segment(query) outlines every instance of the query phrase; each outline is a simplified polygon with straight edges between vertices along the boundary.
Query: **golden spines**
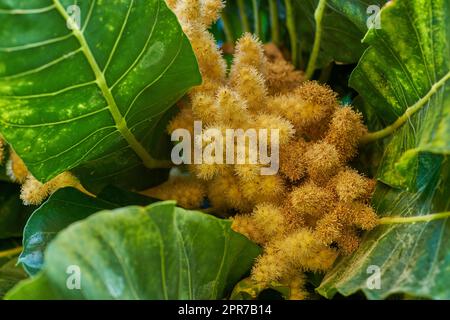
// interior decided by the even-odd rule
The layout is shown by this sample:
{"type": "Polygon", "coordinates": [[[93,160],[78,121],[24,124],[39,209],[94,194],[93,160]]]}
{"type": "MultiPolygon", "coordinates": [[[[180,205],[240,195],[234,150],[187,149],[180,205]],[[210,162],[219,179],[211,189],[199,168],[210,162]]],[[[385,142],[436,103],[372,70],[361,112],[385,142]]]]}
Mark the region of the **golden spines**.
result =
{"type": "Polygon", "coordinates": [[[6,164],[6,172],[9,177],[12,181],[20,183],[24,183],[29,174],[28,170],[25,164],[21,158],[11,149],[10,148],[9,159],[6,164]]]}
{"type": "Polygon", "coordinates": [[[248,105],[248,109],[254,113],[259,112],[264,110],[267,99],[267,91],[264,79],[255,67],[247,65],[243,65],[235,70],[231,75],[230,82],[232,87],[240,96],[244,98],[248,105]]]}
{"type": "Polygon", "coordinates": [[[255,67],[257,71],[263,75],[265,74],[266,62],[267,60],[265,56],[264,51],[262,44],[259,39],[255,36],[249,33],[245,33],[236,43],[234,58],[230,73],[230,77],[231,79],[235,78],[234,73],[244,66],[251,66],[255,67]]]}
{"type": "Polygon", "coordinates": [[[199,180],[189,178],[180,176],[181,177],[173,177],[166,182],[160,185],[142,192],[142,194],[162,200],[176,200],[178,205],[187,209],[196,209],[200,208],[206,195],[206,190],[204,184],[199,180]]]}
{"type": "Polygon", "coordinates": [[[325,141],[335,146],[344,160],[348,161],[356,155],[359,142],[362,137],[367,131],[367,130],[362,121],[362,115],[356,112],[349,107],[341,107],[333,115],[328,132],[325,138],[325,141]]]}
{"type": "Polygon", "coordinates": [[[268,242],[279,237],[282,237],[285,229],[286,220],[281,208],[270,203],[262,203],[257,205],[253,211],[252,216],[255,225],[260,231],[261,237],[264,243],[268,242]]]}
{"type": "Polygon", "coordinates": [[[279,203],[283,197],[286,191],[284,180],[278,175],[268,175],[266,176],[260,175],[250,180],[246,180],[240,179],[239,185],[243,193],[244,198],[246,199],[254,205],[259,203],[268,202],[279,203]]]}
{"type": "Polygon", "coordinates": [[[340,200],[346,202],[350,202],[359,199],[364,201],[370,198],[373,192],[375,185],[375,181],[371,179],[366,178],[362,176],[355,170],[348,167],[341,171],[332,179],[331,184],[334,189],[340,200]]]}
{"type": "Polygon", "coordinates": [[[236,232],[241,233],[254,242],[260,244],[264,243],[264,241],[261,237],[261,233],[258,227],[254,223],[254,218],[250,215],[243,214],[239,214],[231,218],[232,224],[231,228],[236,232]]]}
{"type": "Polygon", "coordinates": [[[272,43],[264,44],[264,50],[268,60],[266,67],[266,83],[269,95],[283,94],[291,92],[299,86],[305,79],[303,72],[296,70],[292,64],[286,61],[278,48],[272,43]]]}
{"type": "Polygon", "coordinates": [[[336,250],[329,248],[318,241],[310,230],[306,229],[301,229],[281,239],[275,241],[268,244],[263,255],[259,257],[252,271],[252,278],[257,281],[263,283],[269,283],[273,281],[279,281],[288,275],[292,274],[292,270],[317,271],[325,271],[331,267],[337,255],[336,250]]]}
{"type": "Polygon", "coordinates": [[[50,195],[56,191],[62,188],[67,187],[72,187],[76,188],[85,193],[89,194],[83,187],[80,183],[78,179],[69,172],[64,172],[49,181],[45,183],[40,182],[30,174],[27,177],[21,188],[21,193],[20,197],[25,205],[38,205],[50,195]]]}
{"type": "Polygon", "coordinates": [[[291,140],[295,133],[295,129],[291,122],[278,115],[274,115],[267,113],[261,113],[255,117],[254,124],[256,128],[261,129],[267,129],[268,135],[268,144],[271,140],[272,129],[278,129],[279,135],[279,144],[282,145],[287,144],[291,140]]]}
{"type": "Polygon", "coordinates": [[[321,187],[312,182],[307,182],[302,185],[294,188],[289,195],[290,204],[295,211],[300,215],[310,215],[316,217],[320,217],[332,209],[335,203],[335,198],[334,194],[330,192],[327,188],[321,187]]]}
{"type": "Polygon", "coordinates": [[[225,5],[224,1],[220,0],[203,0],[201,1],[200,16],[200,22],[206,26],[209,26],[216,22],[220,17],[220,13],[225,6],[225,5]]]}
{"type": "Polygon", "coordinates": [[[307,149],[309,145],[302,139],[298,139],[288,144],[281,146],[280,151],[280,172],[287,178],[292,182],[298,181],[306,175],[307,164],[304,156],[307,149]]]}
{"type": "MultiPolygon", "coordinates": [[[[244,146],[246,164],[222,165],[195,164],[191,166],[192,172],[205,183],[208,197],[214,210],[227,214],[237,213],[232,219],[234,229],[264,247],[264,252],[252,270],[252,278],[260,283],[283,281],[291,284],[293,297],[305,298],[303,271],[322,271],[330,268],[339,253],[346,254],[353,252],[359,244],[359,231],[372,229],[378,223],[376,214],[369,205],[375,182],[346,167],[347,163],[356,153],[360,138],[366,131],[360,115],[349,107],[341,107],[336,94],[327,86],[314,81],[304,81],[304,75],[285,60],[279,50],[269,45],[263,47],[260,41],[250,34],[245,34],[238,40],[231,69],[227,77],[224,61],[211,36],[206,30],[206,26],[217,17],[222,2],[216,0],[190,1],[184,1],[185,12],[180,20],[197,56],[203,79],[202,85],[192,89],[189,94],[191,113],[184,116],[190,121],[201,120],[209,127],[237,129],[268,129],[270,142],[270,129],[280,129],[280,169],[278,174],[271,176],[260,176],[262,164],[249,164],[249,154],[256,151],[249,144],[244,146]]],[[[237,155],[237,143],[233,154],[237,155]]]]}
{"type": "Polygon", "coordinates": [[[240,95],[226,87],[222,87],[218,92],[216,101],[217,107],[217,118],[222,124],[228,128],[241,128],[249,122],[251,117],[248,111],[246,102],[240,95]]]}
{"type": "Polygon", "coordinates": [[[217,115],[218,110],[217,106],[215,102],[216,101],[215,96],[201,92],[191,95],[192,111],[193,116],[191,120],[191,127],[195,117],[195,119],[201,119],[205,125],[212,124],[218,120],[217,115]]]}
{"type": "Polygon", "coordinates": [[[353,227],[348,227],[348,226],[343,228],[343,230],[339,236],[336,240],[340,252],[345,255],[348,255],[354,252],[359,246],[360,242],[360,238],[357,229],[353,227]]]}
{"type": "Polygon", "coordinates": [[[240,186],[237,182],[238,180],[231,169],[227,168],[218,175],[214,177],[211,181],[208,181],[208,199],[210,200],[212,207],[220,211],[225,211],[230,208],[237,209],[243,212],[250,210],[248,202],[244,198],[242,190],[240,186]]]}
{"type": "Polygon", "coordinates": [[[325,184],[337,172],[342,165],[341,157],[336,148],[332,145],[325,142],[319,142],[311,144],[305,154],[304,158],[307,165],[307,172],[312,181],[316,182],[318,184],[325,184]]]}

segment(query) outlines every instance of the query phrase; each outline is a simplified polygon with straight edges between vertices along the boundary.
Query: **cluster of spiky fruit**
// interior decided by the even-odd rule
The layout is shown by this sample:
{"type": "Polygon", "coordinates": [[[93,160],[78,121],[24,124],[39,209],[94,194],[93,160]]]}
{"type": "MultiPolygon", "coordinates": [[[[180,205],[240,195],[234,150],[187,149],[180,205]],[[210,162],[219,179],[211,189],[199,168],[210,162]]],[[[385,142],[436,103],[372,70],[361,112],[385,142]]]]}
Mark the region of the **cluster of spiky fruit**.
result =
{"type": "MultiPolygon", "coordinates": [[[[204,83],[189,92],[189,99],[180,105],[180,112],[169,125],[169,133],[178,128],[193,130],[193,120],[200,120],[210,128],[233,128],[280,129],[280,169],[277,175],[260,175],[260,165],[248,164],[233,165],[199,164],[190,166],[191,176],[173,178],[162,186],[149,190],[148,194],[161,198],[179,200],[179,204],[192,208],[199,208],[206,196],[214,210],[233,214],[233,228],[264,247],[264,252],[252,269],[252,278],[259,283],[283,282],[300,289],[298,296],[304,298],[302,271],[323,271],[329,269],[339,254],[349,254],[358,247],[360,230],[369,230],[377,224],[377,217],[369,202],[374,186],[374,181],[364,177],[346,164],[357,154],[359,140],[366,132],[361,116],[350,107],[340,105],[334,92],[327,86],[304,80],[301,73],[286,61],[273,45],[263,46],[253,35],[245,34],[236,43],[231,69],[227,73],[226,64],[212,37],[205,28],[218,17],[223,2],[216,0],[180,0],[170,2],[192,44],[198,60],[204,83]]],[[[255,151],[248,146],[247,153],[255,151]]]]}

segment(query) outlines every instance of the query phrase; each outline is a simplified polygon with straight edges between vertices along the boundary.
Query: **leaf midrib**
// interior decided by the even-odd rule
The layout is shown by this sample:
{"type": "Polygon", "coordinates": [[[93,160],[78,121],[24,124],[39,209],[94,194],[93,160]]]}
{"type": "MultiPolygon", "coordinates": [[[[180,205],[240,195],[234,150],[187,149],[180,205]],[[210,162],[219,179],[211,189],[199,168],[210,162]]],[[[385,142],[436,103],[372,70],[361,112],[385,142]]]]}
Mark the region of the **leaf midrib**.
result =
{"type": "MultiPolygon", "coordinates": [[[[108,104],[108,108],[112,116],[115,123],[115,126],[119,132],[142,161],[145,166],[149,168],[155,168],[161,165],[158,161],[154,159],[136,138],[129,129],[125,119],[120,112],[120,111],[108,85],[104,74],[100,68],[84,36],[83,32],[77,28],[73,28],[73,33],[80,44],[81,50],[85,56],[96,78],[95,82],[96,82],[108,104]]],[[[57,10],[66,21],[71,19],[60,2],[59,0],[52,0],[57,10]]]]}

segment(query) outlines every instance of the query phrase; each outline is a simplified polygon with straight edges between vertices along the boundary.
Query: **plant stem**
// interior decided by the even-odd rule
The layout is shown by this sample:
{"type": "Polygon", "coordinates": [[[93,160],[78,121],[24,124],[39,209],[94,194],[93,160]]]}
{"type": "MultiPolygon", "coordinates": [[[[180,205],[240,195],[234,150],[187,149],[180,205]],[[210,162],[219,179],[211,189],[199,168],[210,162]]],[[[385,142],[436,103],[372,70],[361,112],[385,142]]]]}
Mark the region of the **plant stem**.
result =
{"type": "Polygon", "coordinates": [[[271,23],[271,40],[274,44],[278,46],[280,43],[279,21],[278,18],[278,7],[277,0],[269,0],[270,19],[271,23]]]}
{"type": "Polygon", "coordinates": [[[240,19],[241,19],[242,27],[244,32],[250,32],[250,25],[247,17],[246,12],[244,1],[245,0],[238,0],[237,3],[239,11],[240,19]]]}
{"type": "Polygon", "coordinates": [[[428,93],[414,104],[406,109],[403,115],[398,118],[395,122],[383,129],[375,132],[368,133],[361,139],[361,143],[364,144],[378,140],[386,137],[393,133],[397,129],[405,123],[413,114],[419,110],[426,104],[433,94],[435,94],[439,88],[443,86],[450,77],[450,71],[446,75],[433,85],[428,93]]]}
{"type": "Polygon", "coordinates": [[[326,6],[328,0],[319,0],[318,8],[316,8],[314,16],[315,16],[316,28],[315,37],[313,47],[306,71],[306,78],[310,80],[316,68],[316,64],[320,49],[321,42],[322,28],[322,20],[326,6]]]}
{"type": "Polygon", "coordinates": [[[221,15],[221,19],[223,23],[223,25],[226,41],[227,43],[234,44],[234,39],[231,25],[228,14],[224,11],[223,11],[221,15]]]}
{"type": "Polygon", "coordinates": [[[450,217],[450,210],[449,212],[445,212],[425,215],[409,217],[399,217],[401,216],[393,217],[384,217],[379,219],[379,225],[394,224],[412,223],[419,222],[427,222],[440,219],[444,219],[450,217]]]}
{"type": "Polygon", "coordinates": [[[0,252],[0,258],[2,258],[14,256],[21,253],[23,249],[23,247],[21,246],[15,248],[3,251],[0,252]]]}
{"type": "Polygon", "coordinates": [[[258,0],[252,0],[253,13],[254,19],[254,34],[259,38],[261,38],[261,24],[259,11],[258,0]]]}
{"type": "Polygon", "coordinates": [[[291,58],[293,65],[297,67],[298,65],[298,52],[297,35],[295,21],[295,17],[294,12],[292,6],[292,0],[285,0],[286,12],[286,24],[288,31],[290,39],[291,49],[291,58]]]}

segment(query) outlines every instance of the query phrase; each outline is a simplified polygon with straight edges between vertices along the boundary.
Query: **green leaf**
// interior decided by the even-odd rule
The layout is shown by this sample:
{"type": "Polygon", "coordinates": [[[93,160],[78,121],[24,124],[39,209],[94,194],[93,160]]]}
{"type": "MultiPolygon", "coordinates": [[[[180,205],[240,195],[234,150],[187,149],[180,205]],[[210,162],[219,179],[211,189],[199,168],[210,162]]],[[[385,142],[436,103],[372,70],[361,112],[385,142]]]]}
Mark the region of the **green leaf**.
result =
{"type": "Polygon", "coordinates": [[[3,239],[21,236],[23,228],[34,207],[27,207],[23,205],[19,196],[20,192],[20,186],[10,183],[0,181],[0,239],[3,239]]]}
{"type": "Polygon", "coordinates": [[[3,298],[6,293],[20,281],[26,279],[27,275],[21,266],[17,264],[17,258],[11,259],[0,267],[0,298],[3,298]]]}
{"type": "MultiPolygon", "coordinates": [[[[400,0],[390,3],[381,12],[381,29],[371,29],[363,41],[370,45],[351,76],[350,83],[371,107],[379,120],[385,125],[392,125],[383,131],[381,136],[392,135],[384,153],[378,172],[378,179],[391,186],[406,189],[414,192],[421,188],[421,177],[427,169],[428,163],[420,160],[422,153],[449,154],[450,150],[450,87],[447,82],[450,77],[450,1],[446,0],[427,1],[415,0],[400,0]]],[[[372,138],[381,137],[373,134],[372,138]]]]}
{"type": "Polygon", "coordinates": [[[61,189],[56,192],[40,207],[32,214],[23,231],[23,251],[20,256],[19,261],[30,275],[34,275],[41,270],[44,260],[44,252],[48,245],[60,231],[77,221],[82,220],[99,211],[107,209],[113,209],[132,204],[147,205],[154,201],[150,198],[118,189],[110,186],[100,193],[97,198],[91,197],[73,188],[67,188],[61,189]]]}
{"type": "MultiPolygon", "coordinates": [[[[367,13],[369,6],[376,6],[380,8],[388,1],[384,0],[361,0],[357,1],[339,0],[327,0],[326,7],[322,22],[322,28],[321,47],[317,63],[318,68],[323,67],[334,61],[345,63],[356,63],[362,55],[366,47],[361,41],[367,31],[367,19],[375,13],[367,13]]],[[[296,20],[298,39],[298,44],[303,52],[310,54],[313,46],[316,25],[314,14],[320,0],[303,0],[301,1],[292,1],[296,20]]]]}
{"type": "MultiPolygon", "coordinates": [[[[382,299],[396,293],[406,293],[413,296],[436,299],[450,299],[450,250],[450,223],[448,218],[413,223],[391,224],[381,225],[365,235],[361,245],[355,254],[341,259],[337,264],[326,276],[317,291],[326,297],[331,299],[337,291],[346,296],[361,290],[371,299],[382,299]],[[369,268],[370,266],[378,267],[380,272],[380,288],[370,289],[375,287],[366,286],[371,275],[369,268]]],[[[448,199],[450,192],[450,168],[449,159],[441,156],[430,154],[425,154],[420,157],[420,161],[431,164],[427,173],[421,176],[421,188],[415,193],[396,189],[380,184],[373,198],[373,204],[376,211],[383,216],[416,217],[433,213],[446,212],[450,211],[450,203],[448,199]]]]}
{"type": "Polygon", "coordinates": [[[82,28],[68,29],[69,13],[78,12],[68,7],[75,3],[71,0],[40,0],[23,2],[7,0],[0,0],[0,18],[2,25],[0,32],[0,130],[3,136],[25,162],[28,168],[38,180],[44,182],[67,170],[73,170],[83,183],[96,190],[105,184],[120,181],[124,184],[131,183],[127,176],[140,183],[150,180],[155,171],[150,169],[168,165],[158,160],[166,156],[159,153],[161,139],[167,137],[162,128],[167,120],[165,113],[190,87],[199,84],[201,79],[194,53],[175,16],[167,7],[164,0],[150,0],[78,1],[82,28]]]}
{"type": "Polygon", "coordinates": [[[225,297],[237,281],[248,272],[255,258],[260,252],[260,248],[243,236],[232,231],[230,221],[218,219],[212,216],[175,207],[174,202],[159,202],[146,207],[129,207],[108,211],[99,212],[80,222],[73,224],[59,234],[47,249],[45,264],[42,272],[36,277],[19,285],[7,295],[7,299],[42,299],[46,298],[79,299],[216,299],[225,297]],[[78,266],[81,275],[80,290],[70,290],[66,285],[69,276],[66,272],[70,266],[78,266]]]}

